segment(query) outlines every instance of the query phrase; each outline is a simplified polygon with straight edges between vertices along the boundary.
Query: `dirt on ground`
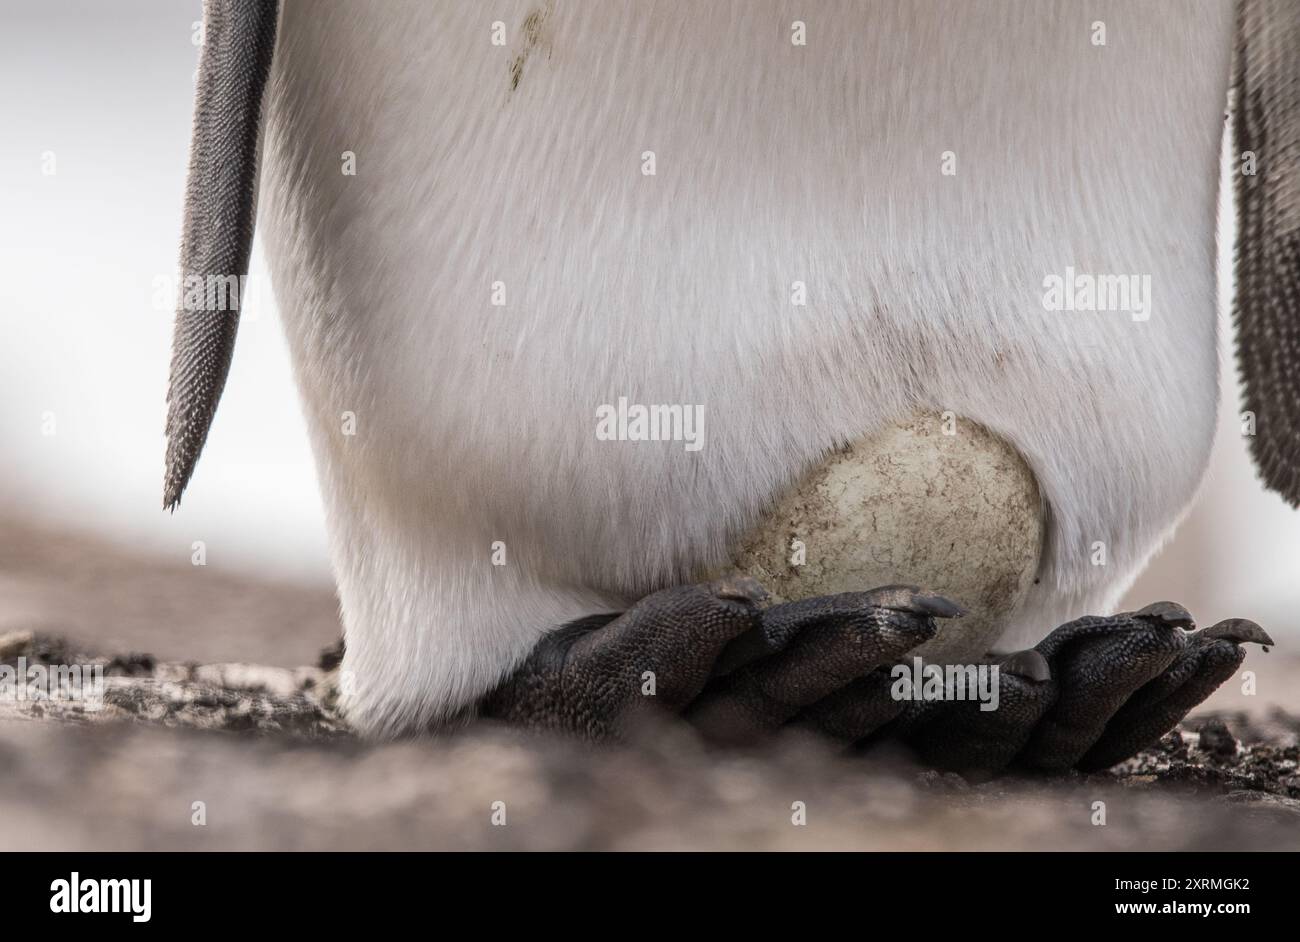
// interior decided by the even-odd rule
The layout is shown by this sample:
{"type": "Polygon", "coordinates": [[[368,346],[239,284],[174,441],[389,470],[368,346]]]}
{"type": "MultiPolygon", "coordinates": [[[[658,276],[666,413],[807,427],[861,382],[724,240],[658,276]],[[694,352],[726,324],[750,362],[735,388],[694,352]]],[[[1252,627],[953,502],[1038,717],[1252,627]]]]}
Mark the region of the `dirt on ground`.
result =
{"type": "Polygon", "coordinates": [[[165,664],[147,655],[89,656],[63,640],[20,631],[0,637],[0,664],[97,664],[104,673],[102,702],[11,700],[0,703],[0,809],[0,848],[19,849],[1300,849],[1300,717],[1277,708],[1265,719],[1242,712],[1201,714],[1122,767],[1097,775],[1008,776],[981,783],[920,768],[899,752],[846,757],[822,742],[791,736],[753,752],[713,751],[680,723],[643,730],[632,743],[599,748],[483,725],[400,743],[370,744],[354,739],[336,712],[332,653],[318,666],[293,669],[237,664],[165,664]]]}
{"type": "Polygon", "coordinates": [[[340,632],[330,587],[289,586],[156,560],[75,534],[0,520],[0,665],[89,664],[104,671],[103,703],[0,700],[0,849],[1138,849],[1300,849],[1300,659],[1279,652],[1248,657],[1252,696],[1233,679],[1158,746],[1106,774],[1048,777],[1011,775],[983,783],[920,768],[906,755],[886,749],[846,757],[823,742],[788,735],[750,753],[711,750],[681,723],[645,730],[634,742],[602,749],[480,724],[436,737],[381,744],[357,741],[334,711],[336,651],[306,667],[340,632]]]}

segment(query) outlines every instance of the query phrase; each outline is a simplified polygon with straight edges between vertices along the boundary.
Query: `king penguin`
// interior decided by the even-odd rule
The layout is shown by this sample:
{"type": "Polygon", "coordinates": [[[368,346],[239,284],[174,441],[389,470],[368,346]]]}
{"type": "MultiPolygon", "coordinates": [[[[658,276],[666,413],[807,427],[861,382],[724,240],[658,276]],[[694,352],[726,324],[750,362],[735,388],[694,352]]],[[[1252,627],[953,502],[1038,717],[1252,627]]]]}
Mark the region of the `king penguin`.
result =
{"type": "MultiPolygon", "coordinates": [[[[1209,662],[1239,663],[1237,643],[1268,637],[1244,620],[1194,633],[1190,615],[1171,603],[1104,617],[1189,506],[1207,465],[1217,409],[1215,227],[1224,111],[1232,87],[1237,212],[1236,319],[1254,454],[1267,484],[1300,501],[1300,388],[1295,241],[1300,15],[1272,0],[1191,0],[1177,8],[1134,2],[830,2],[592,3],[558,0],[470,4],[207,0],[181,258],[183,276],[246,274],[255,219],[263,237],[322,489],[345,636],[343,707],[360,733],[383,737],[437,726],[476,712],[604,731],[592,715],[621,709],[653,674],[663,704],[689,715],[763,713],[763,727],[843,714],[845,691],[907,652],[952,664],[1040,642],[1002,664],[1035,706],[1003,752],[1059,765],[1113,760],[1169,726],[1223,678],[1169,692],[1209,662]],[[1063,749],[1042,727],[1109,696],[1086,741],[1063,749]],[[1120,695],[1089,692],[1083,664],[1136,673],[1120,695]],[[857,647],[889,637],[870,657],[823,650],[836,631],[857,647]],[[561,705],[576,677],[598,692],[561,705]],[[1137,717],[1142,703],[1163,703],[1160,722],[1137,717]]],[[[181,305],[176,316],[164,504],[178,504],[207,436],[232,355],[239,312],[181,305]]],[[[915,729],[935,725],[889,707],[883,719],[915,729]]],[[[967,721],[947,717],[943,743],[967,721]]]]}

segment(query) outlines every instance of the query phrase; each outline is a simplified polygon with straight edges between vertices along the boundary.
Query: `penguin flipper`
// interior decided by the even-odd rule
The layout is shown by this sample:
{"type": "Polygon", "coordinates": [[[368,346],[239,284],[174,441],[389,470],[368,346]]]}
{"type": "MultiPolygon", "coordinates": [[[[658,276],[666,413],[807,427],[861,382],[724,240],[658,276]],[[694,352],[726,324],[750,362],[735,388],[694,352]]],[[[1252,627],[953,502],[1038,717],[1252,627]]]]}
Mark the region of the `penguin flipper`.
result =
{"type": "Polygon", "coordinates": [[[1244,409],[1255,417],[1250,449],[1264,483],[1294,506],[1300,506],[1300,7],[1291,0],[1239,0],[1233,82],[1232,137],[1238,233],[1235,252],[1236,296],[1234,310],[1238,357],[1244,389],[1244,409]]]}
{"type": "Polygon", "coordinates": [[[247,275],[255,220],[262,101],[273,55],[279,11],[279,0],[204,0],[204,40],[200,57],[180,262],[181,296],[176,313],[169,386],[164,506],[174,510],[192,474],[205,441],[228,374],[237,331],[241,288],[247,275]]]}

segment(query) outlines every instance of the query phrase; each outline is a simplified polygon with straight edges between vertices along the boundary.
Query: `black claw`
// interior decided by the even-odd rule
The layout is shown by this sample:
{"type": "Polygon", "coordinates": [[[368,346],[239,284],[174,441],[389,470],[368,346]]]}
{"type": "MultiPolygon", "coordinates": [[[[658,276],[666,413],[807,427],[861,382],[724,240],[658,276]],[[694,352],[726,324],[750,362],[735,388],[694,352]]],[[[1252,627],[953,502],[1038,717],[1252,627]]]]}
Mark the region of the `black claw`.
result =
{"type": "Polygon", "coordinates": [[[1001,672],[1013,674],[1039,683],[1051,680],[1051,671],[1047,660],[1039,651],[1029,649],[1013,653],[1002,660],[999,666],[1001,672]]]}
{"type": "Polygon", "coordinates": [[[1175,602],[1169,601],[1159,601],[1151,604],[1135,612],[1131,613],[1133,617],[1162,622],[1168,625],[1181,627],[1189,631],[1195,627],[1194,619],[1185,607],[1175,602]]]}
{"type": "Polygon", "coordinates": [[[915,586],[903,585],[890,585],[871,590],[867,595],[871,603],[880,607],[898,611],[929,615],[933,617],[946,618],[962,617],[968,612],[964,607],[945,597],[915,586]]]}
{"type": "Polygon", "coordinates": [[[1253,642],[1264,646],[1265,651],[1275,643],[1263,628],[1256,623],[1247,619],[1234,618],[1225,620],[1196,633],[1195,638],[1210,638],[1223,639],[1237,643],[1253,642]]]}
{"type": "Polygon", "coordinates": [[[756,604],[766,601],[769,597],[769,593],[757,580],[747,576],[728,576],[716,581],[710,585],[710,590],[718,598],[756,604]]]}

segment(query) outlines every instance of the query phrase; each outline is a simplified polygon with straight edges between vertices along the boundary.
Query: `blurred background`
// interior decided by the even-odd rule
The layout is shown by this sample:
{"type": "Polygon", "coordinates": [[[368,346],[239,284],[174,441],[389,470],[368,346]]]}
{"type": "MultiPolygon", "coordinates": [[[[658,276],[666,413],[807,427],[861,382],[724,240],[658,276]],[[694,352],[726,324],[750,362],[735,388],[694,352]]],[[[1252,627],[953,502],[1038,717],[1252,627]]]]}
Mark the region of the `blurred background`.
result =
{"type": "Polygon", "coordinates": [[[234,365],[207,448],[218,460],[202,461],[182,507],[170,515],[161,506],[162,438],[180,224],[198,48],[199,0],[24,3],[0,0],[0,114],[4,114],[6,145],[0,149],[0,337],[0,629],[37,627],[69,633],[96,644],[144,648],[164,656],[302,663],[338,633],[314,470],[260,246],[256,246],[234,365]],[[162,626],[183,621],[185,651],[173,649],[162,626]],[[195,541],[205,544],[206,567],[190,565],[195,541]]]}
{"type": "MultiPolygon", "coordinates": [[[[0,448],[0,631],[33,627],[83,638],[97,649],[138,648],[176,659],[260,661],[287,665],[309,661],[338,631],[314,470],[260,246],[255,246],[250,288],[231,374],[205,453],[181,509],[171,515],[161,510],[162,437],[178,249],[200,13],[199,0],[116,0],[112,4],[47,0],[38,4],[0,0],[0,109],[7,133],[0,154],[0,448]],[[206,566],[190,565],[198,540],[205,544],[206,566]]],[[[1130,594],[1135,607],[1161,597],[1182,601],[1204,625],[1228,616],[1254,617],[1278,638],[1300,639],[1294,604],[1300,597],[1300,517],[1257,483],[1239,428],[1237,378],[1225,343],[1220,424],[1210,474],[1191,513],[1130,594]]]]}

